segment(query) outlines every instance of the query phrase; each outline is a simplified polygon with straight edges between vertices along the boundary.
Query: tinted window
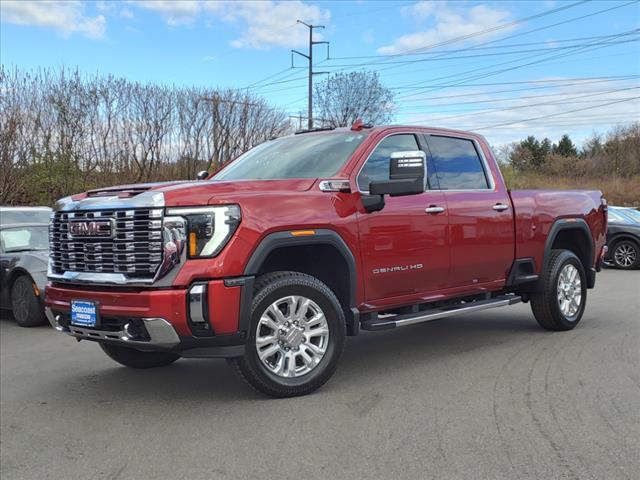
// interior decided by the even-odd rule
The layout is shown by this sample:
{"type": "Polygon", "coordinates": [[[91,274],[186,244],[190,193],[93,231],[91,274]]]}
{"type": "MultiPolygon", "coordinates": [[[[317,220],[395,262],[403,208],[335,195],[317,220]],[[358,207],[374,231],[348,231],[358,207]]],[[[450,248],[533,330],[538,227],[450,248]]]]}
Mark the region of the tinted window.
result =
{"type": "Polygon", "coordinates": [[[4,225],[9,224],[41,223],[49,223],[51,214],[49,210],[39,209],[0,209],[0,223],[4,225]]]}
{"type": "Polygon", "coordinates": [[[373,181],[382,181],[389,180],[389,166],[391,153],[405,151],[415,151],[420,150],[416,139],[413,134],[401,134],[387,137],[381,141],[371,154],[358,177],[358,185],[361,190],[369,191],[369,183],[373,181]]]}
{"type": "Polygon", "coordinates": [[[472,141],[464,139],[446,137],[430,136],[428,142],[441,189],[485,189],[490,188],[480,159],[472,141]]]}
{"type": "Polygon", "coordinates": [[[245,180],[309,178],[328,177],[338,172],[366,136],[366,133],[325,133],[323,134],[304,134],[286,137],[266,142],[246,152],[212,178],[214,180],[245,180]]]}

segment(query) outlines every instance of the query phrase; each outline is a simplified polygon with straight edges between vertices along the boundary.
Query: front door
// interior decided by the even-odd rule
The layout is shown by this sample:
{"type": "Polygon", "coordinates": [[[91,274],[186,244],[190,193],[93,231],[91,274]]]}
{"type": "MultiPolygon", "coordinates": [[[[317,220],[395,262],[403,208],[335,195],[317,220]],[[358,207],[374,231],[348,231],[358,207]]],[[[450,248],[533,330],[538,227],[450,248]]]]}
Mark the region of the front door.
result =
{"type": "MultiPolygon", "coordinates": [[[[366,301],[372,301],[445,288],[449,269],[448,221],[444,194],[437,190],[428,190],[421,194],[397,197],[385,196],[386,205],[381,211],[368,214],[358,214],[362,266],[366,301]]],[[[421,150],[417,135],[407,133],[391,135],[384,138],[370,155],[358,176],[358,186],[361,192],[368,193],[368,186],[371,181],[389,179],[389,159],[392,152],[421,150]]]]}

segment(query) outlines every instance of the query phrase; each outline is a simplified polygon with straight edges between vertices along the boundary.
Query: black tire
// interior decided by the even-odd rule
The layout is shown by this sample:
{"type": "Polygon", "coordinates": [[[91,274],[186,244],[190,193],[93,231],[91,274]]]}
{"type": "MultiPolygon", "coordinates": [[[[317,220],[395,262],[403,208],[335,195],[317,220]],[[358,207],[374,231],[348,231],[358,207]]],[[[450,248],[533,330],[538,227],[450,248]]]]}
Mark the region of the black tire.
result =
{"type": "Polygon", "coordinates": [[[169,352],[151,352],[141,351],[133,348],[120,346],[106,343],[100,343],[101,348],[110,358],[119,363],[130,368],[143,369],[166,366],[174,362],[180,357],[177,354],[169,352]]]}
{"type": "Polygon", "coordinates": [[[610,259],[614,266],[619,269],[629,270],[638,268],[640,265],[640,247],[636,242],[626,239],[615,242],[611,250],[610,259]]]}
{"type": "Polygon", "coordinates": [[[255,284],[251,313],[251,322],[244,356],[228,360],[236,371],[251,387],[264,394],[275,397],[291,397],[309,394],[323,385],[335,372],[345,344],[346,330],[344,312],[335,294],[323,283],[313,276],[295,272],[274,272],[259,277],[255,284]],[[270,371],[259,358],[256,343],[256,338],[259,320],[268,307],[278,300],[291,295],[297,295],[311,300],[322,310],[329,332],[325,353],[319,361],[308,373],[295,377],[285,378],[270,371]]]}
{"type": "Polygon", "coordinates": [[[571,330],[579,323],[585,310],[587,294],[585,270],[580,260],[573,252],[566,250],[552,250],[549,259],[547,269],[542,275],[543,288],[541,292],[531,296],[531,307],[534,315],[540,326],[548,330],[559,331],[571,330]],[[579,305],[576,312],[571,315],[564,314],[560,307],[558,296],[559,275],[567,265],[572,265],[577,269],[580,280],[580,296],[579,305]]]}
{"type": "Polygon", "coordinates": [[[43,307],[39,298],[35,293],[32,279],[26,275],[22,275],[16,279],[12,286],[11,293],[11,304],[13,316],[17,324],[23,327],[30,327],[42,325],[46,323],[43,307]]]}

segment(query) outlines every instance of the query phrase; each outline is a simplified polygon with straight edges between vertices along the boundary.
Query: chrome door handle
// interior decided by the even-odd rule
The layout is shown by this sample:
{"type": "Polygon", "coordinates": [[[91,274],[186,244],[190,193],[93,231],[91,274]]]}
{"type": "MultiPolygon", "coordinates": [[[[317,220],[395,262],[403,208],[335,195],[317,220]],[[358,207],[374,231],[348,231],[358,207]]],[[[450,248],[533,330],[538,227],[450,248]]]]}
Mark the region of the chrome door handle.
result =
{"type": "Polygon", "coordinates": [[[493,205],[493,209],[500,212],[508,209],[509,207],[510,206],[500,203],[493,205]]]}
{"type": "Polygon", "coordinates": [[[426,213],[433,214],[441,213],[445,211],[445,208],[443,207],[435,206],[431,206],[425,209],[425,211],[426,213]]]}

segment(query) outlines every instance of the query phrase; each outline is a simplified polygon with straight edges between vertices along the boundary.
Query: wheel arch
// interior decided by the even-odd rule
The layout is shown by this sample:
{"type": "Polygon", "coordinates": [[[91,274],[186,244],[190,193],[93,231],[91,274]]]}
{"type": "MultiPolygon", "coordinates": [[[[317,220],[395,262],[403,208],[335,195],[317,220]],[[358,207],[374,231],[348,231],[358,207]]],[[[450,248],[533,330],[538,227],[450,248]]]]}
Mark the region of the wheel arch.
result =
{"type": "Polygon", "coordinates": [[[9,293],[10,295],[14,284],[17,279],[22,276],[26,276],[30,278],[32,282],[34,282],[34,278],[27,270],[22,267],[16,267],[9,273],[6,284],[9,293]]]}
{"type": "Polygon", "coordinates": [[[353,254],[343,239],[337,232],[327,229],[315,229],[313,235],[297,236],[292,235],[290,231],[281,231],[268,234],[258,245],[249,259],[244,270],[245,276],[258,276],[269,272],[286,270],[304,273],[314,276],[327,285],[337,296],[343,308],[347,322],[347,331],[350,336],[358,333],[359,325],[359,317],[356,305],[357,272],[355,259],[353,254]]]}
{"type": "Polygon", "coordinates": [[[640,238],[630,233],[626,232],[620,232],[611,236],[608,242],[610,245],[610,249],[612,250],[615,244],[619,242],[624,240],[633,242],[640,248],[640,238]]]}
{"type": "Polygon", "coordinates": [[[547,271],[552,250],[557,249],[565,249],[573,252],[581,261],[584,267],[587,279],[587,288],[593,288],[595,284],[594,251],[595,247],[592,234],[586,221],[581,218],[575,219],[558,219],[551,227],[545,243],[542,269],[541,276],[547,271]]]}

